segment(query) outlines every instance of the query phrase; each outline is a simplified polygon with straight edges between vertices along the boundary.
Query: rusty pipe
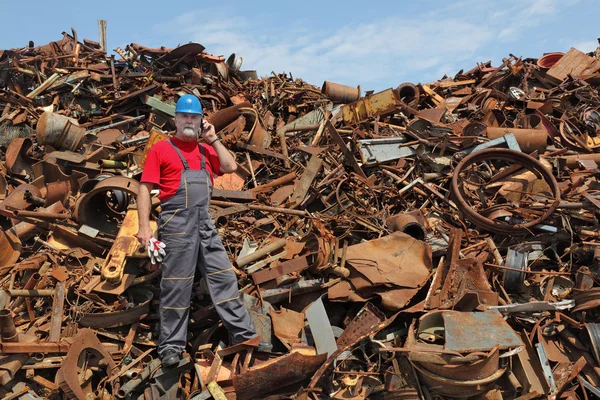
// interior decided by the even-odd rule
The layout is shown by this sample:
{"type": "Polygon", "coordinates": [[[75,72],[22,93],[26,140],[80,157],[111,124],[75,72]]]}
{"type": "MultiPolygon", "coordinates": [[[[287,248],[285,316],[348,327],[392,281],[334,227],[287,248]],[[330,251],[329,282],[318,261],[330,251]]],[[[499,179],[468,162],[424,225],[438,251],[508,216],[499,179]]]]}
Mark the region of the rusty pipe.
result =
{"type": "Polygon", "coordinates": [[[55,294],[53,289],[15,289],[13,290],[8,290],[8,294],[12,297],[51,297],[55,294]]]}
{"type": "MultiPolygon", "coordinates": [[[[266,212],[270,212],[301,216],[305,217],[308,216],[307,212],[303,210],[298,210],[267,206],[247,204],[248,209],[253,210],[266,212]]],[[[210,204],[221,207],[231,207],[240,205],[240,203],[231,202],[211,199],[210,204]]]]}
{"type": "MultiPolygon", "coordinates": [[[[34,272],[30,277],[26,284],[24,285],[23,289],[25,290],[29,290],[34,289],[34,288],[38,283],[41,279],[41,275],[37,272],[34,272]]],[[[18,297],[13,303],[12,308],[15,309],[21,305],[24,301],[24,297],[18,297]]]]}
{"type": "Polygon", "coordinates": [[[275,188],[293,182],[297,176],[295,172],[292,172],[288,174],[264,184],[251,189],[249,190],[255,192],[259,192],[271,188],[275,188]]]}
{"type": "Polygon", "coordinates": [[[10,310],[6,309],[2,309],[0,312],[0,337],[2,340],[2,342],[18,342],[18,335],[12,314],[10,310]]]}
{"type": "Polygon", "coordinates": [[[595,153],[591,154],[568,155],[560,157],[562,159],[566,161],[566,166],[569,168],[574,169],[578,168],[578,160],[591,160],[600,163],[600,153],[595,153]]]}
{"type": "Polygon", "coordinates": [[[283,248],[286,244],[286,239],[280,239],[244,257],[240,258],[237,262],[238,267],[242,268],[242,267],[256,261],[270,253],[274,252],[283,248]]]}
{"type": "Polygon", "coordinates": [[[143,371],[135,378],[130,380],[117,391],[117,397],[124,398],[136,388],[144,381],[149,377],[152,372],[158,368],[161,364],[160,359],[155,359],[149,363],[143,371]]]}
{"type": "Polygon", "coordinates": [[[252,108],[252,104],[247,101],[242,103],[241,103],[218,111],[208,117],[207,118],[214,127],[217,133],[236,120],[242,115],[240,109],[243,108],[252,108]]]}
{"type": "Polygon", "coordinates": [[[361,90],[360,86],[355,88],[350,86],[328,81],[324,81],[322,88],[322,93],[329,97],[330,100],[334,103],[345,103],[343,104],[351,103],[359,99],[360,97],[361,90]]]}
{"type": "Polygon", "coordinates": [[[38,196],[37,196],[30,191],[25,189],[24,194],[24,198],[28,203],[32,204],[37,207],[42,207],[45,205],[46,201],[45,199],[38,196]]]}
{"type": "Polygon", "coordinates": [[[514,135],[522,151],[528,154],[537,151],[541,154],[545,152],[547,146],[548,134],[545,129],[528,129],[512,128],[486,127],[486,136],[491,140],[499,138],[511,133],[514,135]]]}
{"type": "Polygon", "coordinates": [[[523,388],[521,384],[512,371],[508,371],[507,377],[510,384],[513,388],[517,396],[521,394],[523,390],[523,388]]]}
{"type": "Polygon", "coordinates": [[[399,85],[395,90],[398,94],[399,97],[412,114],[416,115],[418,112],[415,108],[418,106],[420,98],[420,92],[419,88],[415,85],[409,82],[406,82],[399,85]]]}
{"type": "Polygon", "coordinates": [[[386,219],[385,224],[391,232],[401,231],[409,235],[418,240],[424,240],[426,235],[425,228],[425,220],[420,210],[394,215],[386,219]]]}
{"type": "MultiPolygon", "coordinates": [[[[29,239],[34,236],[36,231],[37,227],[36,225],[28,222],[20,222],[9,230],[13,233],[20,239],[24,241],[29,239]]],[[[65,210],[64,206],[59,202],[57,202],[43,209],[37,210],[51,213],[59,213],[65,210]]]]}
{"type": "Polygon", "coordinates": [[[72,214],[68,213],[57,213],[45,211],[36,211],[18,210],[14,210],[13,213],[14,216],[17,217],[33,218],[45,220],[66,219],[70,218],[72,214]]]}

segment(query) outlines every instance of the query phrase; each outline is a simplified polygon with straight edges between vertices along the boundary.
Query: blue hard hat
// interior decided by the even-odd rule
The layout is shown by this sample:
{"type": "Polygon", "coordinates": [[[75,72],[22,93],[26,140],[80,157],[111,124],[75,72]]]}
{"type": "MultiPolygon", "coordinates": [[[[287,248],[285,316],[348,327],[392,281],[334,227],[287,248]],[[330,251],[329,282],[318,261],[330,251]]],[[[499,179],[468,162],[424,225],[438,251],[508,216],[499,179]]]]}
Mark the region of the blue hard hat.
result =
{"type": "Polygon", "coordinates": [[[199,100],[196,96],[190,94],[186,94],[179,98],[176,104],[176,108],[175,113],[202,114],[202,106],[199,100]]]}

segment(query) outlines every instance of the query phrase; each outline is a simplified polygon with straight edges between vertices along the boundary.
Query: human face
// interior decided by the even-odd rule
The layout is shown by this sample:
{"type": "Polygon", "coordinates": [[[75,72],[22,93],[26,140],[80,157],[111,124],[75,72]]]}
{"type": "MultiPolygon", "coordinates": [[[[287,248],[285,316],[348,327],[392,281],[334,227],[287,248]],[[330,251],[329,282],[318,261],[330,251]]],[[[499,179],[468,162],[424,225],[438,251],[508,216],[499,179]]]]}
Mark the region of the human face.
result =
{"type": "Polygon", "coordinates": [[[175,118],[175,122],[177,130],[177,137],[183,140],[189,141],[197,139],[197,135],[200,129],[202,122],[202,114],[177,113],[175,118]]]}

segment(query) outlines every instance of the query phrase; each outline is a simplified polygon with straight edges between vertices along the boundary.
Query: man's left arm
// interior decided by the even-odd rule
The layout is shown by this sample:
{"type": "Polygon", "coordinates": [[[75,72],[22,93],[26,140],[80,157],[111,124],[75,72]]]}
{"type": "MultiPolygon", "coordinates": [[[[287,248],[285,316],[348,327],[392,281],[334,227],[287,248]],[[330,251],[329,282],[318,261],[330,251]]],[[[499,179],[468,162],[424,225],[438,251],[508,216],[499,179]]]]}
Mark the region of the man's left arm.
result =
{"type": "Polygon", "coordinates": [[[203,136],[207,144],[212,146],[215,150],[218,156],[220,164],[220,173],[222,174],[235,172],[237,169],[237,164],[231,153],[228,150],[221,142],[215,132],[214,126],[207,121],[203,119],[203,136]]]}

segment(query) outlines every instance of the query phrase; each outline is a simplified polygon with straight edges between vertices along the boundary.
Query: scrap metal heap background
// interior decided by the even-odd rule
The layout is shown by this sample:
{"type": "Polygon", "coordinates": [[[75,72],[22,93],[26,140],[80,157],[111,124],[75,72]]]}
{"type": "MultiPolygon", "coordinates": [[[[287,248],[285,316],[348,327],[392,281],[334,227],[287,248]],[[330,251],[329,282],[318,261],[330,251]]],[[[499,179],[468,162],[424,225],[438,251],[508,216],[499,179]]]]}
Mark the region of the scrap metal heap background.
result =
{"type": "MultiPolygon", "coordinates": [[[[429,84],[404,83],[376,94],[326,81],[321,89],[285,73],[259,78],[255,71],[241,70],[242,57],[213,57],[198,43],[155,49],[135,44],[114,51],[121,57],[107,56],[98,43],[78,39],[75,31],[52,43],[0,52],[0,335],[0,392],[8,398],[270,398],[274,399],[551,398],[586,399],[600,392],[600,289],[599,172],[600,150],[600,62],[597,53],[550,53],[538,59],[506,58],[499,67],[486,63],[429,84]],[[211,208],[214,221],[235,267],[244,301],[260,334],[260,340],[231,347],[200,276],[193,296],[187,353],[177,368],[163,371],[156,354],[160,268],[149,263],[133,234],[137,232],[136,193],[148,148],[173,133],[174,102],[185,93],[197,94],[223,142],[235,154],[239,172],[216,179],[211,208]]],[[[161,209],[155,197],[153,216],[161,209]]]]}

